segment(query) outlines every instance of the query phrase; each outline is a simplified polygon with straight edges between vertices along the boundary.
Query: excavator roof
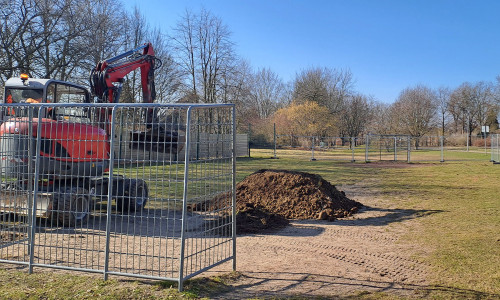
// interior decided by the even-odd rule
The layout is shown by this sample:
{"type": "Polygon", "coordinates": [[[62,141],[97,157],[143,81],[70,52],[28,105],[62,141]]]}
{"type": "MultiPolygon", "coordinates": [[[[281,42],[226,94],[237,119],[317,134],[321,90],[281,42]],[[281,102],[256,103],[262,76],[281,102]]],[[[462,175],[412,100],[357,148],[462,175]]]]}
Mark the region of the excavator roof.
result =
{"type": "Polygon", "coordinates": [[[7,80],[5,84],[5,88],[10,88],[33,89],[43,89],[51,83],[57,83],[62,84],[66,86],[72,86],[87,90],[87,88],[83,86],[74,83],[63,81],[53,79],[49,79],[29,78],[23,81],[20,77],[15,77],[7,80]]]}
{"type": "Polygon", "coordinates": [[[5,83],[5,87],[10,88],[31,88],[42,89],[47,85],[49,81],[53,81],[50,79],[40,79],[28,78],[30,79],[24,81],[20,78],[16,77],[8,79],[5,83]]]}

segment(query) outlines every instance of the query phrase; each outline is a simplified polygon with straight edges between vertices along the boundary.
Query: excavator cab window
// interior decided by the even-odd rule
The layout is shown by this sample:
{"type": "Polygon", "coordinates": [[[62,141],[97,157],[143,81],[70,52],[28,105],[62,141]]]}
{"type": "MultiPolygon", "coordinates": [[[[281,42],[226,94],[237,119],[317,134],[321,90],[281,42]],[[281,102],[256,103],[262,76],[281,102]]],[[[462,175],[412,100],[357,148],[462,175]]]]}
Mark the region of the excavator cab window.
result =
{"type": "MultiPolygon", "coordinates": [[[[6,94],[5,103],[9,104],[24,103],[39,103],[43,102],[43,89],[32,89],[10,88],[6,88],[5,95],[6,94]]],[[[7,107],[4,113],[9,116],[22,117],[28,117],[28,107],[7,107]]],[[[38,117],[38,111],[36,108],[34,111],[34,117],[38,117]]]]}
{"type": "Polygon", "coordinates": [[[64,121],[63,120],[81,123],[90,123],[90,119],[87,107],[78,106],[77,104],[88,103],[88,93],[83,89],[74,86],[57,83],[51,83],[47,89],[47,100],[50,99],[56,103],[68,103],[75,104],[75,106],[67,107],[55,107],[54,111],[50,113],[54,119],[64,121]]]}

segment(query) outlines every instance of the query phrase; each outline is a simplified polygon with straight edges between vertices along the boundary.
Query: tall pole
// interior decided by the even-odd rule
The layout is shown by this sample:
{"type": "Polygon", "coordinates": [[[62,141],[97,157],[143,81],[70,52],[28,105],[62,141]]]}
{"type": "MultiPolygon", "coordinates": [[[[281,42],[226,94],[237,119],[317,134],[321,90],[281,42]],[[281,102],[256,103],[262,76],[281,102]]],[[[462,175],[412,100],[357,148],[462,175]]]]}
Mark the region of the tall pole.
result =
{"type": "Polygon", "coordinates": [[[355,154],[354,149],[355,151],[355,137],[351,137],[351,142],[352,154],[352,158],[351,162],[355,162],[355,154]]]}
{"type": "Polygon", "coordinates": [[[248,156],[250,159],[251,155],[250,145],[251,137],[251,125],[249,122],[248,127],[248,156]]]}
{"type": "Polygon", "coordinates": [[[312,140],[312,148],[311,146],[312,154],[311,161],[315,161],[316,160],[314,156],[315,141],[315,137],[313,135],[312,140]]]}
{"type": "Polygon", "coordinates": [[[411,161],[411,136],[408,136],[407,139],[407,162],[410,163],[411,161]]]}
{"type": "Polygon", "coordinates": [[[368,156],[369,138],[369,134],[366,135],[365,148],[365,162],[368,162],[369,161],[368,156]]]}
{"type": "Polygon", "coordinates": [[[469,142],[470,126],[470,120],[468,117],[468,121],[467,134],[467,152],[469,152],[469,142]]]}
{"type": "Polygon", "coordinates": [[[441,136],[440,138],[441,154],[441,158],[440,162],[444,162],[444,136],[441,136]]]}
{"type": "Polygon", "coordinates": [[[394,161],[397,161],[397,138],[395,135],[394,140],[394,161]]]}
{"type": "Polygon", "coordinates": [[[277,124],[273,123],[273,131],[274,147],[274,157],[272,158],[276,159],[277,158],[276,156],[276,152],[277,144],[276,146],[277,141],[276,136],[276,125],[277,124]]]}

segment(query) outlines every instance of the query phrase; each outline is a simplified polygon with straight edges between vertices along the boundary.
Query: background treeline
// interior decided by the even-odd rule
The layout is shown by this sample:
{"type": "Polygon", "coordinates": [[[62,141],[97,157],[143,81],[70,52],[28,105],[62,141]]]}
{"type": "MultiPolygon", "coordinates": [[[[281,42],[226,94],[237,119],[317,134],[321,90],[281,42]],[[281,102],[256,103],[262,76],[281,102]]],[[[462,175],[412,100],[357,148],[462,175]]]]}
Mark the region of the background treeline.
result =
{"type": "MultiPolygon", "coordinates": [[[[493,82],[465,82],[458,87],[433,89],[423,85],[410,86],[402,91],[391,105],[355,91],[355,76],[350,70],[327,67],[313,67],[297,71],[295,79],[285,83],[276,72],[268,68],[254,69],[248,61],[238,55],[230,30],[221,19],[206,10],[186,11],[168,32],[152,26],[137,8],[131,11],[126,10],[123,4],[114,0],[0,0],[0,80],[2,84],[9,78],[26,72],[33,77],[61,79],[87,85],[89,72],[98,62],[139,46],[148,41],[152,43],[157,56],[163,63],[155,73],[157,102],[236,103],[238,130],[246,132],[250,126],[254,133],[251,137],[269,143],[275,123],[280,134],[328,136],[361,136],[367,133],[426,135],[478,134],[484,124],[490,126],[490,132],[498,129],[497,116],[500,110],[500,77],[493,82]]],[[[121,100],[127,102],[140,101],[139,74],[135,72],[128,75],[121,100]]]]}

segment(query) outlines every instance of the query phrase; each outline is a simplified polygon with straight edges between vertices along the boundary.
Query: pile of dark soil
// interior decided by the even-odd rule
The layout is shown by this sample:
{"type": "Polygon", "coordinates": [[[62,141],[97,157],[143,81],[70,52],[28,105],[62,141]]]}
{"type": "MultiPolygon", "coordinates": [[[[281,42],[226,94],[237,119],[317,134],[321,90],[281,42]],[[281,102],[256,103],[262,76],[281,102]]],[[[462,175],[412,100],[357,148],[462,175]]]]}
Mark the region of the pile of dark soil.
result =
{"type": "Polygon", "coordinates": [[[331,184],[318,175],[302,172],[282,170],[260,170],[250,175],[238,184],[236,188],[237,210],[237,224],[239,232],[253,232],[284,227],[287,223],[286,219],[317,219],[333,221],[337,218],[347,217],[358,211],[363,205],[347,198],[344,192],[338,190],[331,184]]]}
{"type": "MultiPolygon", "coordinates": [[[[255,233],[271,231],[287,226],[290,219],[316,219],[333,221],[338,218],[347,217],[358,211],[363,205],[347,198],[344,192],[338,190],[331,184],[318,175],[302,172],[282,170],[260,170],[248,176],[236,186],[237,216],[236,214],[237,233],[255,233]]],[[[209,201],[187,206],[190,211],[213,211],[222,205],[228,207],[230,203],[221,203],[231,199],[231,195],[225,194],[214,198],[209,201]]]]}

